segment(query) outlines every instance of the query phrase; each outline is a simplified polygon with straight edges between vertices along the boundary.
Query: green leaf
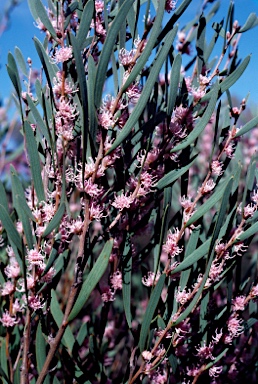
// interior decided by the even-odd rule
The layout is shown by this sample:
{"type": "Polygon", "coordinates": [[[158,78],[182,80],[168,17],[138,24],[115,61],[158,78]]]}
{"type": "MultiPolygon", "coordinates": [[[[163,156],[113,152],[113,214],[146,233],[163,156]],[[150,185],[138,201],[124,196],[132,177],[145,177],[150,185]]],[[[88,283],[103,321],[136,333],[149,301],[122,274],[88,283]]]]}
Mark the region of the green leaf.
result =
{"type": "Polygon", "coordinates": [[[23,228],[27,243],[29,249],[33,249],[34,245],[34,240],[32,235],[32,231],[29,218],[25,212],[26,208],[22,208],[26,206],[27,206],[28,209],[27,202],[25,197],[23,188],[21,182],[18,177],[14,168],[11,166],[12,191],[12,192],[13,202],[13,204],[15,209],[18,215],[19,219],[22,223],[23,228]]]}
{"type": "MultiPolygon", "coordinates": [[[[82,117],[83,121],[82,128],[83,126],[82,133],[83,151],[82,155],[83,165],[83,170],[85,166],[85,160],[87,152],[88,144],[89,127],[88,114],[88,107],[87,86],[85,74],[85,71],[81,55],[80,49],[78,46],[76,38],[70,33],[71,44],[72,43],[73,50],[78,78],[80,92],[80,96],[82,101],[82,107],[83,115],[82,117]]],[[[83,174],[84,176],[84,171],[83,174]]]]}
{"type": "Polygon", "coordinates": [[[56,75],[59,70],[58,66],[50,61],[50,57],[47,54],[42,44],[37,37],[34,37],[34,43],[41,62],[43,66],[50,90],[52,90],[52,81],[55,76],[56,78],[56,75]]]}
{"type": "MultiPolygon", "coordinates": [[[[153,26],[152,25],[150,36],[146,45],[141,55],[137,61],[131,72],[122,88],[124,92],[129,86],[137,77],[149,59],[152,51],[156,43],[161,28],[164,15],[165,4],[165,0],[163,0],[159,2],[159,8],[157,12],[153,26]]],[[[174,39],[175,38],[171,39],[171,43],[172,45],[174,39]]],[[[175,34],[174,38],[177,35],[175,34]]]]}
{"type": "Polygon", "coordinates": [[[145,348],[146,342],[149,332],[150,325],[157,306],[159,302],[163,288],[165,282],[166,276],[165,274],[162,274],[159,279],[155,287],[152,292],[144,317],[143,322],[141,328],[139,344],[140,351],[143,352],[145,348]]]}
{"type": "Polygon", "coordinates": [[[176,101],[178,88],[179,84],[181,70],[182,60],[182,55],[178,53],[173,62],[173,63],[170,74],[170,81],[169,92],[167,109],[167,113],[169,117],[171,117],[174,107],[176,101]]]}
{"type": "Polygon", "coordinates": [[[8,206],[9,206],[7,197],[4,186],[1,180],[0,183],[0,204],[7,209],[5,210],[8,211],[8,206]]]}
{"type": "MultiPolygon", "coordinates": [[[[37,367],[38,373],[40,373],[42,369],[46,359],[46,342],[44,336],[42,332],[41,325],[39,322],[38,325],[36,335],[36,357],[37,367]]],[[[50,375],[47,375],[44,381],[44,384],[48,384],[50,383],[49,376],[50,375]]]]}
{"type": "Polygon", "coordinates": [[[96,66],[93,57],[89,54],[88,61],[88,80],[87,84],[88,98],[88,106],[89,126],[89,130],[92,140],[93,144],[94,143],[96,142],[97,126],[98,125],[96,115],[96,110],[94,102],[94,91],[95,87],[96,71],[96,66]]]}
{"type": "Polygon", "coordinates": [[[239,130],[236,134],[235,137],[238,137],[248,132],[252,129],[258,125],[258,116],[256,116],[247,123],[242,127],[239,130]]]}
{"type": "Polygon", "coordinates": [[[176,22],[185,11],[192,1],[193,0],[184,0],[176,9],[173,14],[169,21],[168,21],[166,25],[162,30],[158,38],[158,43],[163,39],[174,26],[176,22]]]}
{"type": "Polygon", "coordinates": [[[256,26],[257,26],[258,22],[258,19],[256,14],[255,13],[251,13],[248,17],[244,25],[242,26],[238,32],[238,33],[242,33],[247,31],[256,26]]]}
{"type": "Polygon", "coordinates": [[[28,73],[27,66],[22,54],[21,50],[16,46],[15,49],[15,53],[16,59],[23,74],[28,77],[28,73]]]}
{"type": "Polygon", "coordinates": [[[154,85],[157,80],[157,77],[171,47],[171,41],[174,35],[175,31],[173,29],[166,37],[163,46],[159,50],[157,54],[147,80],[140,97],[134,109],[122,130],[107,153],[108,154],[119,146],[127,137],[130,133],[132,129],[137,122],[144,109],[146,105],[150,95],[153,90],[154,85]]]}
{"type": "Polygon", "coordinates": [[[42,275],[42,277],[48,272],[53,265],[59,255],[56,249],[54,248],[52,248],[47,264],[45,269],[42,275]]]}
{"type": "Polygon", "coordinates": [[[130,237],[127,233],[127,237],[124,251],[122,257],[122,279],[123,283],[122,287],[123,301],[125,312],[126,319],[129,327],[130,329],[132,326],[132,321],[131,323],[132,318],[131,311],[131,289],[132,267],[132,258],[130,242],[130,237]]]}
{"type": "Polygon", "coordinates": [[[2,383],[5,384],[11,384],[11,382],[8,377],[8,367],[6,351],[6,340],[3,338],[1,338],[1,349],[0,356],[1,360],[0,369],[1,378],[3,379],[2,383]]]}
{"type": "Polygon", "coordinates": [[[242,233],[237,237],[237,242],[239,241],[243,241],[256,234],[257,232],[258,234],[258,222],[257,222],[254,224],[242,233]]]}
{"type": "Polygon", "coordinates": [[[7,60],[8,58],[7,70],[8,68],[11,70],[12,76],[10,76],[18,96],[20,98],[22,90],[21,91],[21,86],[20,81],[19,74],[16,62],[14,56],[13,56],[10,51],[8,54],[7,60]]]}
{"type": "Polygon", "coordinates": [[[22,252],[22,245],[20,236],[14,224],[4,206],[1,203],[0,208],[0,219],[5,230],[6,230],[8,238],[12,241],[18,249],[22,252]]]}
{"type": "Polygon", "coordinates": [[[109,258],[112,250],[113,244],[113,239],[109,239],[111,240],[107,241],[104,247],[95,263],[93,267],[83,284],[78,297],[72,310],[68,318],[69,322],[74,319],[81,310],[87,301],[90,295],[97,284],[100,280],[107,268],[109,263],[109,258]]]}
{"type": "Polygon", "coordinates": [[[41,175],[41,169],[39,155],[36,141],[32,130],[28,121],[24,121],[24,128],[26,139],[26,144],[28,155],[29,155],[32,177],[38,200],[38,202],[45,201],[45,195],[42,178],[41,175]]]}
{"type": "Polygon", "coordinates": [[[37,14],[37,18],[39,18],[46,28],[49,33],[51,34],[54,39],[58,39],[57,38],[56,32],[47,14],[46,10],[41,1],[42,0],[36,0],[38,1],[34,1],[34,14],[37,14]]]}
{"type": "Polygon", "coordinates": [[[26,97],[28,104],[29,107],[33,115],[37,125],[39,128],[41,132],[41,133],[46,139],[49,145],[50,146],[51,146],[51,142],[48,130],[45,123],[40,114],[34,103],[28,93],[26,96],[26,97]]]}
{"type": "Polygon", "coordinates": [[[207,254],[210,246],[211,240],[212,239],[208,239],[200,246],[180,263],[171,273],[171,275],[172,275],[187,269],[200,259],[205,255],[207,254]]]}
{"type": "MultiPolygon", "coordinates": [[[[52,288],[51,293],[51,300],[50,309],[53,317],[58,327],[61,327],[64,315],[61,309],[57,298],[56,293],[52,288]]],[[[69,349],[70,353],[72,352],[75,341],[75,339],[71,330],[71,329],[68,325],[63,336],[62,341],[67,348],[69,349]]]]}
{"type": "Polygon", "coordinates": [[[210,198],[206,200],[204,204],[200,207],[198,209],[188,221],[186,226],[190,226],[200,218],[214,206],[222,197],[227,186],[228,180],[226,180],[218,186],[210,198]]]}
{"type": "Polygon", "coordinates": [[[173,153],[183,149],[187,147],[196,140],[205,128],[209,121],[214,111],[218,97],[218,93],[219,89],[218,82],[216,82],[211,92],[210,91],[211,97],[209,103],[202,117],[199,117],[199,119],[195,127],[194,128],[186,138],[186,139],[174,147],[171,151],[171,153],[173,153]]]}
{"type": "Polygon", "coordinates": [[[43,238],[47,236],[54,230],[58,228],[62,218],[65,212],[65,203],[62,202],[59,207],[56,213],[46,228],[42,236],[43,238]]]}
{"type": "Polygon", "coordinates": [[[86,4],[83,10],[83,11],[80,22],[79,29],[76,36],[77,41],[79,49],[83,49],[83,46],[88,34],[92,20],[94,12],[94,2],[91,0],[86,3],[86,4]]]}
{"type": "Polygon", "coordinates": [[[170,185],[177,180],[188,171],[197,158],[198,155],[195,155],[193,159],[191,159],[190,163],[187,165],[181,168],[177,169],[171,171],[160,179],[157,184],[156,187],[158,190],[161,190],[170,185]]]}
{"type": "Polygon", "coordinates": [[[134,1],[135,0],[127,0],[123,4],[119,10],[108,31],[106,39],[101,52],[97,69],[95,89],[95,104],[97,108],[100,106],[102,97],[103,88],[106,78],[106,73],[109,61],[114,48],[115,42],[120,29],[126,18],[128,12],[134,1]]]}
{"type": "Polygon", "coordinates": [[[208,260],[202,282],[197,292],[184,312],[179,316],[174,325],[181,323],[191,312],[197,303],[202,293],[204,286],[209,275],[210,268],[213,260],[214,246],[220,232],[222,226],[222,222],[224,221],[226,213],[228,203],[230,195],[233,182],[233,178],[232,176],[228,182],[227,187],[223,196],[220,208],[212,236],[209,246],[208,256],[208,260]]]}

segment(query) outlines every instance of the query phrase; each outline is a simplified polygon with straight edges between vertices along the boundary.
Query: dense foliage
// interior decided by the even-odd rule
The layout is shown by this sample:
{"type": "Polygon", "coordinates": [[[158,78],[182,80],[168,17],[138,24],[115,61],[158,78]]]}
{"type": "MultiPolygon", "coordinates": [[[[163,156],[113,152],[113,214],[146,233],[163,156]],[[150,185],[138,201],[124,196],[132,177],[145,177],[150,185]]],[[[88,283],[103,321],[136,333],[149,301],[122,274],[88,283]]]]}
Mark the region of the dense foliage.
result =
{"type": "MultiPolygon", "coordinates": [[[[194,6],[195,1],[143,0],[50,0],[46,2],[27,0],[36,25],[42,32],[42,41],[35,37],[34,44],[42,65],[41,70],[36,70],[30,58],[25,61],[19,48],[8,55],[7,71],[15,89],[14,99],[21,118],[22,143],[12,159],[23,159],[23,168],[31,171],[26,178],[17,161],[10,167],[10,177],[0,182],[1,264],[0,372],[3,383],[186,383],[228,383],[257,382],[257,304],[258,288],[257,273],[258,189],[257,154],[250,152],[257,144],[257,116],[240,125],[249,101],[245,98],[236,106],[229,91],[249,65],[250,56],[239,60],[241,35],[258,24],[257,16],[252,13],[242,27],[234,18],[234,4],[230,2],[226,20],[213,21],[220,6],[218,1],[205,0],[196,18],[183,27],[179,20],[187,8],[194,6]]],[[[5,143],[13,126],[6,124],[0,138],[5,143]]],[[[12,160],[2,158],[1,169],[12,160]]]]}

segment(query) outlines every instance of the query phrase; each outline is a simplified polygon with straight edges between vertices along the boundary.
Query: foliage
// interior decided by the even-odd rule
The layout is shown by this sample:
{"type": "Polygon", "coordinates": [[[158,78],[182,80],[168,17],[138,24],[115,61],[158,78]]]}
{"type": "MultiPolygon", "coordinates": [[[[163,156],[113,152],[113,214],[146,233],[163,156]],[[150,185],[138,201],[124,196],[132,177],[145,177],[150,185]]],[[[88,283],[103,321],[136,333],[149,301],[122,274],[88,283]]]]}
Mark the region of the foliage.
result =
{"type": "Polygon", "coordinates": [[[8,55],[7,70],[15,90],[15,103],[21,115],[21,130],[31,181],[26,183],[15,166],[11,167],[11,194],[5,182],[0,183],[1,256],[1,334],[0,370],[3,383],[187,383],[228,383],[257,382],[257,298],[258,294],[256,237],[258,226],[257,156],[245,151],[256,144],[258,117],[254,116],[241,127],[239,122],[246,108],[247,98],[234,106],[229,90],[248,67],[250,57],[238,59],[240,36],[258,24],[256,15],[252,13],[242,27],[234,19],[234,4],[230,3],[226,20],[213,22],[220,2],[204,0],[199,16],[183,27],[177,24],[187,8],[195,5],[191,0],[173,1],[108,0],[68,1],[49,0],[47,5],[40,1],[28,0],[30,10],[45,41],[34,38],[35,48],[42,65],[42,73],[35,76],[32,59],[25,61],[19,48],[8,55]],[[213,56],[218,46],[221,50],[220,57],[213,56]]]}

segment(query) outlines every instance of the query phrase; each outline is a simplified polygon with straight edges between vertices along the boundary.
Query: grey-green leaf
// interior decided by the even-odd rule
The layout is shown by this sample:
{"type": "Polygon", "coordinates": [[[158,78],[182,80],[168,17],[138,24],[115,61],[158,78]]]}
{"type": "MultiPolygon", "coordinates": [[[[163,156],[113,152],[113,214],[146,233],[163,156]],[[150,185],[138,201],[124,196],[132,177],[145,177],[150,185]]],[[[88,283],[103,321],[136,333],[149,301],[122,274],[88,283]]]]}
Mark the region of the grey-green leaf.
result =
{"type": "Polygon", "coordinates": [[[26,120],[24,124],[24,129],[26,138],[26,142],[27,150],[29,157],[32,176],[33,181],[37,196],[39,202],[41,201],[45,201],[45,195],[42,178],[41,175],[41,169],[39,156],[36,139],[35,138],[32,129],[29,124],[26,120]]]}
{"type": "Polygon", "coordinates": [[[111,240],[107,241],[104,247],[95,263],[93,267],[83,284],[77,299],[73,308],[68,318],[69,322],[75,318],[81,310],[85,304],[89,297],[91,293],[98,283],[106,270],[108,266],[109,260],[113,245],[113,239],[109,239],[111,240]]]}
{"type": "Polygon", "coordinates": [[[140,352],[144,351],[146,343],[146,342],[149,332],[150,325],[157,306],[160,299],[162,290],[165,282],[166,275],[162,274],[159,279],[155,287],[152,292],[144,317],[143,322],[141,328],[139,344],[140,352]]]}

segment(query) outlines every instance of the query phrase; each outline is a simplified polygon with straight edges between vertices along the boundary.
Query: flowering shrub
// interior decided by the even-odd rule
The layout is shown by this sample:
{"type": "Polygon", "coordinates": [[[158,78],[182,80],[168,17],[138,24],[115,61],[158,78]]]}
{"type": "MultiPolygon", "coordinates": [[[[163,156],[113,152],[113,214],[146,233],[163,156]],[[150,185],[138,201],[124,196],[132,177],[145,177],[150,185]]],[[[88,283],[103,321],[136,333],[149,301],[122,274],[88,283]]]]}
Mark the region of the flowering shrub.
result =
{"type": "Polygon", "coordinates": [[[238,105],[232,105],[230,88],[240,77],[251,59],[238,60],[239,42],[242,34],[258,24],[256,15],[252,13],[242,27],[234,19],[234,7],[231,2],[225,22],[213,22],[211,40],[206,40],[206,31],[219,6],[218,2],[205,0],[198,17],[183,28],[176,23],[192,1],[155,1],[49,0],[46,8],[41,1],[28,0],[30,10],[45,42],[34,37],[35,48],[42,64],[42,72],[35,78],[32,59],[25,61],[19,49],[8,55],[7,70],[15,89],[15,101],[21,115],[24,149],[31,174],[31,182],[26,187],[15,167],[11,167],[11,196],[0,183],[1,257],[1,376],[4,383],[197,383],[242,383],[244,379],[254,383],[257,379],[257,317],[256,242],[258,201],[256,155],[249,159],[249,166],[242,157],[247,140],[242,141],[258,124],[257,115],[241,127],[238,122],[246,107],[246,98],[238,105]],[[216,46],[222,47],[221,56],[212,57],[216,46]]]}

